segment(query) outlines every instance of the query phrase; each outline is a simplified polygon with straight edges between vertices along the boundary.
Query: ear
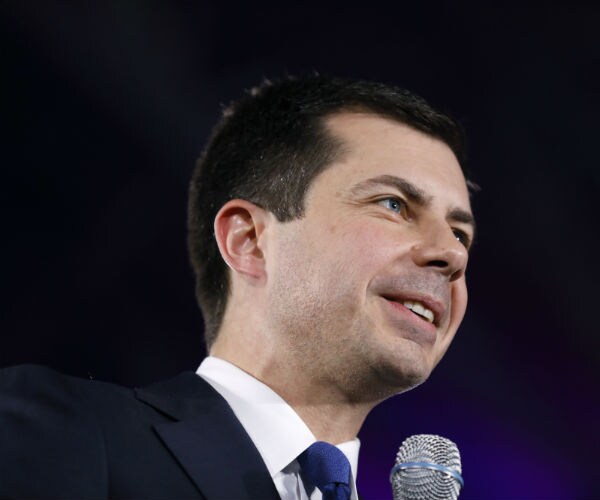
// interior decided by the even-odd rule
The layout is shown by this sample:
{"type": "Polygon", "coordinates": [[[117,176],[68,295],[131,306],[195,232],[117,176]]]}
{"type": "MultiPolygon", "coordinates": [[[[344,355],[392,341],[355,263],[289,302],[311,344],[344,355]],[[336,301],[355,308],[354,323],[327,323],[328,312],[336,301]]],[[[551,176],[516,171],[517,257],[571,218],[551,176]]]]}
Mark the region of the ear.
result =
{"type": "Polygon", "coordinates": [[[221,254],[224,260],[233,271],[245,277],[260,281],[265,275],[265,266],[264,257],[261,247],[261,236],[265,228],[269,213],[254,204],[245,200],[235,199],[229,201],[220,209],[215,218],[214,225],[214,234],[221,254]]]}

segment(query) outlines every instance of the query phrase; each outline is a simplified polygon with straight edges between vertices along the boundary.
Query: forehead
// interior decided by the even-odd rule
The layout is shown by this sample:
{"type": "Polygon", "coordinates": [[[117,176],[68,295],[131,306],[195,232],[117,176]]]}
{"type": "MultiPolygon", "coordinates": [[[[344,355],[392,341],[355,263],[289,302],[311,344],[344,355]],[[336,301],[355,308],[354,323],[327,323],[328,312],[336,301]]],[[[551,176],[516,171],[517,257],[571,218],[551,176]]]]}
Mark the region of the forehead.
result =
{"type": "Polygon", "coordinates": [[[367,179],[383,175],[398,176],[410,182],[438,201],[448,205],[459,206],[466,210],[470,209],[468,189],[459,163],[449,146],[439,139],[427,135],[403,123],[369,113],[347,112],[329,116],[325,121],[329,133],[342,142],[341,155],[313,181],[316,192],[324,188],[337,186],[338,191],[367,179]]]}

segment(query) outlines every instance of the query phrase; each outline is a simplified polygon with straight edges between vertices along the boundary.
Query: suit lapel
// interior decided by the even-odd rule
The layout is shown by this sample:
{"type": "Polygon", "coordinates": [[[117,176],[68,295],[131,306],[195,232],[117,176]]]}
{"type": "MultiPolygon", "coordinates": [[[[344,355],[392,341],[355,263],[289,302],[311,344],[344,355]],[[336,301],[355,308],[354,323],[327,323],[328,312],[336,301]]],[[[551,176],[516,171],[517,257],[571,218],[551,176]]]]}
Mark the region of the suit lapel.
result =
{"type": "Polygon", "coordinates": [[[174,379],[145,388],[136,390],[136,397],[173,418],[176,421],[154,425],[156,432],[204,496],[209,500],[244,499],[280,499],[275,486],[258,451],[224,399],[207,383],[192,372],[182,374],[174,379]]]}

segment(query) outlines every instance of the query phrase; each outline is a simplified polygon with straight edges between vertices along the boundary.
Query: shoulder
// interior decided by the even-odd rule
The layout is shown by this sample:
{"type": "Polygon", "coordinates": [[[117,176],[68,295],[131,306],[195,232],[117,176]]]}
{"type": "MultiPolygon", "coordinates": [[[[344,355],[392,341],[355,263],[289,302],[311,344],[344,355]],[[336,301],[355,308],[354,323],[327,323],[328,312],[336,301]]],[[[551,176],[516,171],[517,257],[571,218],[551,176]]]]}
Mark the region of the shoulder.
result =
{"type": "Polygon", "coordinates": [[[0,498],[64,498],[193,497],[191,482],[159,435],[158,429],[175,422],[175,429],[181,429],[179,420],[189,418],[194,422],[203,415],[217,415],[221,420],[228,415],[225,402],[209,385],[192,372],[183,373],[170,380],[163,381],[142,389],[132,389],[98,381],[68,376],[42,366],[26,365],[0,369],[0,498]]]}
{"type": "MultiPolygon", "coordinates": [[[[51,391],[54,388],[59,389],[74,388],[78,386],[83,387],[91,382],[97,382],[93,380],[66,375],[46,366],[30,364],[23,364],[0,369],[0,390],[3,391],[17,388],[21,390],[32,389],[31,390],[44,388],[51,391]]],[[[125,389],[119,386],[102,382],[98,383],[102,385],[111,387],[114,390],[125,389]]]]}
{"type": "Polygon", "coordinates": [[[5,475],[0,486],[0,495],[8,493],[17,497],[24,496],[36,491],[59,492],[70,495],[102,496],[106,485],[106,452],[102,428],[92,408],[99,399],[110,406],[111,400],[132,398],[128,395],[131,390],[112,385],[64,375],[46,367],[29,365],[0,369],[0,443],[0,469],[5,475]],[[68,484],[64,481],[66,477],[73,478],[68,484]],[[33,491],[32,477],[37,484],[33,491]]]}
{"type": "Polygon", "coordinates": [[[47,367],[35,365],[20,365],[12,367],[0,369],[0,410],[3,414],[15,412],[19,413],[26,409],[27,415],[33,417],[51,414],[72,415],[82,412],[97,399],[103,400],[104,404],[125,399],[133,399],[133,391],[127,388],[102,382],[65,375],[47,367]]]}
{"type": "Polygon", "coordinates": [[[69,376],[47,367],[36,365],[20,365],[12,367],[0,369],[0,415],[4,427],[12,425],[20,426],[27,425],[41,426],[46,428],[55,427],[63,432],[80,428],[102,428],[132,422],[126,415],[135,414],[136,420],[153,419],[157,411],[139,400],[134,389],[96,380],[69,376]]]}

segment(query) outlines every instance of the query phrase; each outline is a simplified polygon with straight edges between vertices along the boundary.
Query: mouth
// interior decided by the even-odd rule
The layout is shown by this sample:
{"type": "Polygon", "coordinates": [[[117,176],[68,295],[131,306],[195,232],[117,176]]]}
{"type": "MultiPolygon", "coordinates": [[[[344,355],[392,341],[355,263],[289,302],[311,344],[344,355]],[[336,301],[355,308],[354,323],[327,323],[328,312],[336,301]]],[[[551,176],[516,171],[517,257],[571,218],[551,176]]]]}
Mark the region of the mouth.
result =
{"type": "Polygon", "coordinates": [[[418,316],[424,319],[430,323],[434,323],[434,314],[432,310],[425,307],[422,303],[417,301],[415,302],[406,300],[402,303],[405,307],[418,316]]]}
{"type": "Polygon", "coordinates": [[[421,320],[438,327],[445,308],[441,303],[429,297],[401,297],[393,295],[382,295],[383,298],[398,305],[401,305],[421,320]]]}

